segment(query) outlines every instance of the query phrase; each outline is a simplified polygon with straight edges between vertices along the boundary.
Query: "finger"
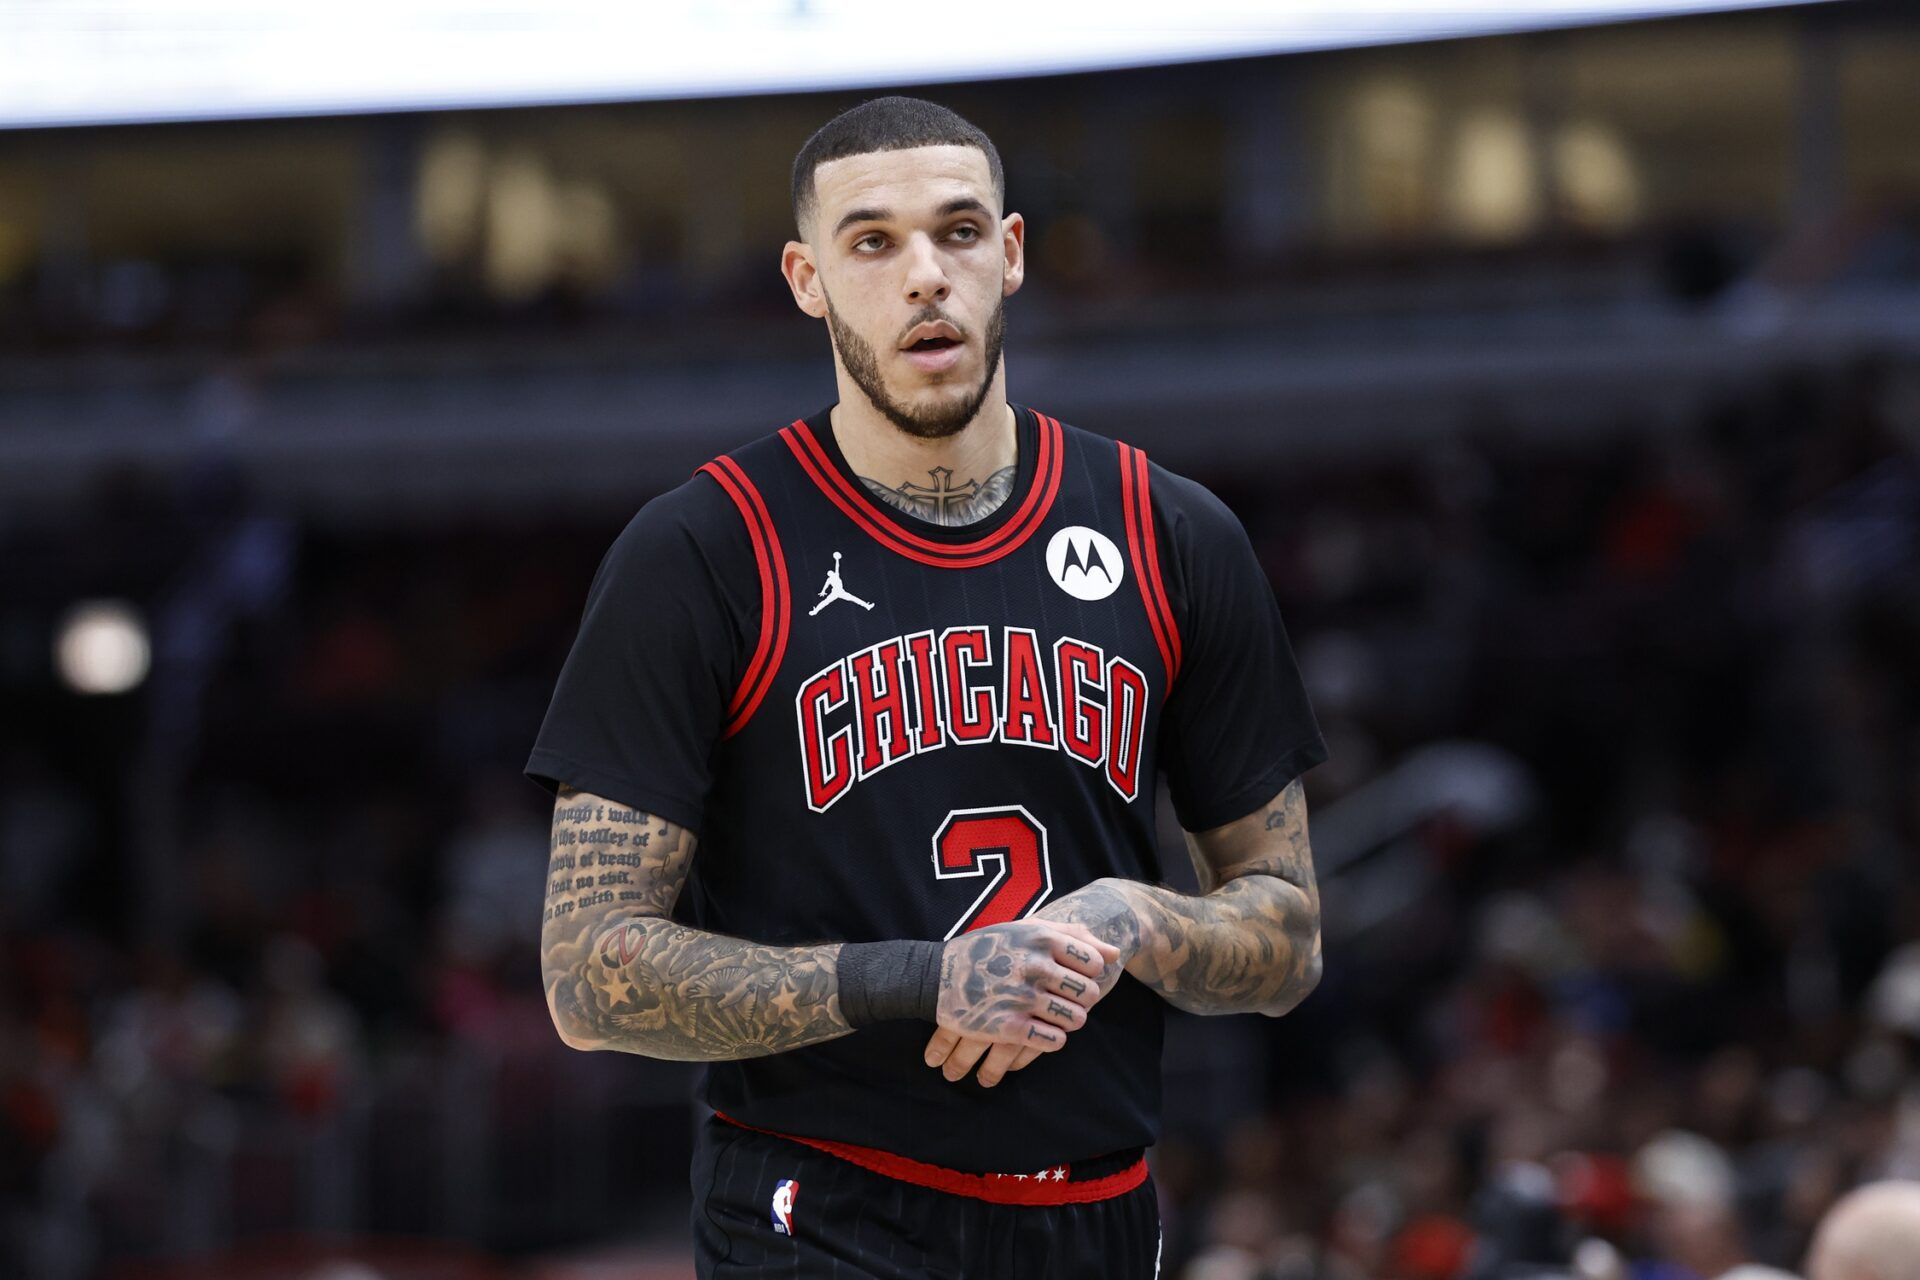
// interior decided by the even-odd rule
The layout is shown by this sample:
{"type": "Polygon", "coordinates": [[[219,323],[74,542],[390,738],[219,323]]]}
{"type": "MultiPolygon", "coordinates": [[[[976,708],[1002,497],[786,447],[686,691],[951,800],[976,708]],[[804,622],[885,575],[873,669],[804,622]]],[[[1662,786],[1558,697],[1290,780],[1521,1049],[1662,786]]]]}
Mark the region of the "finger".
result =
{"type": "Polygon", "coordinates": [[[1072,973],[1066,969],[1055,969],[1053,978],[1041,985],[1041,1000],[1053,1000],[1079,1008],[1079,1020],[1083,1026],[1092,1015],[1092,1007],[1099,1003],[1107,990],[1081,973],[1072,973]]]}
{"type": "Polygon", "coordinates": [[[1025,1067],[1039,1056],[1039,1051],[1031,1047],[1022,1047],[1007,1071],[1017,1071],[1025,1067]]]}
{"type": "Polygon", "coordinates": [[[1057,1000],[1077,1007],[1082,1020],[1103,995],[1103,985],[1091,977],[1058,965],[1042,961],[1028,976],[1035,992],[1035,1012],[1044,1009],[1047,1001],[1057,1000]]]}
{"type": "Polygon", "coordinates": [[[1102,967],[1097,975],[1104,983],[1112,978],[1116,970],[1122,963],[1120,949],[1083,930],[1078,933],[1094,950],[1095,957],[1102,967]]]}
{"type": "Polygon", "coordinates": [[[1027,1049],[1021,1046],[1000,1043],[993,1046],[986,1055],[978,1070],[978,1080],[983,1087],[992,1087],[998,1083],[1020,1057],[1028,1053],[1027,1049]]]}
{"type": "Polygon", "coordinates": [[[931,1036],[924,1051],[924,1060],[929,1067],[938,1067],[944,1063],[961,1039],[960,1033],[940,1026],[931,1036]]]}
{"type": "Polygon", "coordinates": [[[1099,949],[1100,944],[1083,931],[1071,933],[1063,928],[1051,935],[1053,957],[1058,962],[1096,979],[1101,977],[1110,961],[1099,949]]]}
{"type": "Polygon", "coordinates": [[[942,1067],[942,1073],[949,1082],[957,1082],[970,1073],[981,1058],[991,1047],[992,1042],[970,1037],[962,1038],[942,1067]]]}
{"type": "Polygon", "coordinates": [[[1095,979],[1062,967],[1055,966],[1041,984],[1043,990],[1065,998],[1081,1006],[1083,1010],[1088,1010],[1101,998],[1102,992],[1101,986],[1095,979]]]}
{"type": "Polygon", "coordinates": [[[1100,938],[1084,925],[1077,922],[1064,922],[1059,927],[1078,934],[1095,945],[1108,965],[1119,961],[1121,953],[1118,947],[1100,938]]]}
{"type": "Polygon", "coordinates": [[[1021,1042],[1023,1047],[1034,1048],[1043,1053],[1055,1052],[1066,1045],[1067,1033],[1058,1027],[1038,1018],[1028,1019],[1028,1024],[1021,1042]]]}
{"type": "Polygon", "coordinates": [[[1085,1024],[1088,1011],[1078,1003],[1043,990],[1037,993],[1033,1016],[1067,1031],[1072,1031],[1085,1024]]]}

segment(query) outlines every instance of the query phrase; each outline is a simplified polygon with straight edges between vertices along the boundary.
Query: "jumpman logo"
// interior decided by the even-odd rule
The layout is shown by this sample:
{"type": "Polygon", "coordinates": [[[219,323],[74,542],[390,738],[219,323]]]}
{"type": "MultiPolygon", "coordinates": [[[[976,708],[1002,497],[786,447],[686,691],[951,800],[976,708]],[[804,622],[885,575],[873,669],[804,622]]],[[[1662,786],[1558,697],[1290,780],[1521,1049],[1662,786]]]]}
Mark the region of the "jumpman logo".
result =
{"type": "Polygon", "coordinates": [[[853,595],[844,588],[839,569],[842,554],[836,550],[833,554],[834,567],[828,571],[825,584],[819,593],[819,602],[809,611],[809,616],[815,616],[828,605],[838,600],[846,600],[870,611],[874,607],[872,603],[853,595]]]}

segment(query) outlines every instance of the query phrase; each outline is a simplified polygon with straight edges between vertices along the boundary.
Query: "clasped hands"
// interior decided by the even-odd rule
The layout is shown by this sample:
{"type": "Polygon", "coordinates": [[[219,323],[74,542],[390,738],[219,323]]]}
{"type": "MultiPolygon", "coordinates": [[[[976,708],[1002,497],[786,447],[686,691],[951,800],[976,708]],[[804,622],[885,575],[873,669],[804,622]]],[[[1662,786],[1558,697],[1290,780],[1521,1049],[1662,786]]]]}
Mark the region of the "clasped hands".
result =
{"type": "MultiPolygon", "coordinates": [[[[1132,955],[1121,947],[1102,940],[1081,918],[1096,901],[1111,902],[1115,894],[1094,895],[1083,890],[1051,903],[1029,917],[964,933],[946,942],[941,959],[938,1026],[924,1049],[924,1061],[957,1083],[977,1067],[979,1083],[988,1088],[1043,1054],[1063,1048],[1069,1035],[1084,1025],[1093,1006],[1117,983],[1132,955]]],[[[1132,929],[1110,931],[1131,937],[1132,929]]]]}

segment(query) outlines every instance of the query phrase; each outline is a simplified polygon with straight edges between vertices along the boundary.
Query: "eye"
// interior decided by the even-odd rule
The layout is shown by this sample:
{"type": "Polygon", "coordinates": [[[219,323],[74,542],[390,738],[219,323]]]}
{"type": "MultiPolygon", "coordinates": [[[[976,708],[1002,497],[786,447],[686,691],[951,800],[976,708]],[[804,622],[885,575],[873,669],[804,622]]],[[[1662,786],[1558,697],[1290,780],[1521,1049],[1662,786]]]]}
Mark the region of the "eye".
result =
{"type": "Polygon", "coordinates": [[[952,234],[957,236],[965,233],[969,241],[978,240],[981,234],[978,228],[971,224],[963,224],[954,230],[952,234]]]}
{"type": "Polygon", "coordinates": [[[879,233],[873,232],[862,236],[853,243],[853,249],[858,250],[869,241],[884,241],[884,236],[879,233]]]}

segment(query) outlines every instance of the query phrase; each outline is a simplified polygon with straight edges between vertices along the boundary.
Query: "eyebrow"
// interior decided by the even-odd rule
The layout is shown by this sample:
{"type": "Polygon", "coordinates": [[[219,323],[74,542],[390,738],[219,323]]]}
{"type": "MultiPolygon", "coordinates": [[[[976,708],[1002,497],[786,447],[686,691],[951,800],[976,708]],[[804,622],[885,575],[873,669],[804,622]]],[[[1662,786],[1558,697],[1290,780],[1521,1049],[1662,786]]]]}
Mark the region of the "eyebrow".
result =
{"type": "MultiPolygon", "coordinates": [[[[878,207],[869,207],[851,210],[840,219],[834,229],[834,238],[851,225],[871,221],[888,221],[894,216],[891,210],[878,207]]],[[[966,196],[949,200],[936,210],[936,216],[942,218],[964,211],[974,211],[988,216],[992,212],[976,197],[966,196]]]]}

